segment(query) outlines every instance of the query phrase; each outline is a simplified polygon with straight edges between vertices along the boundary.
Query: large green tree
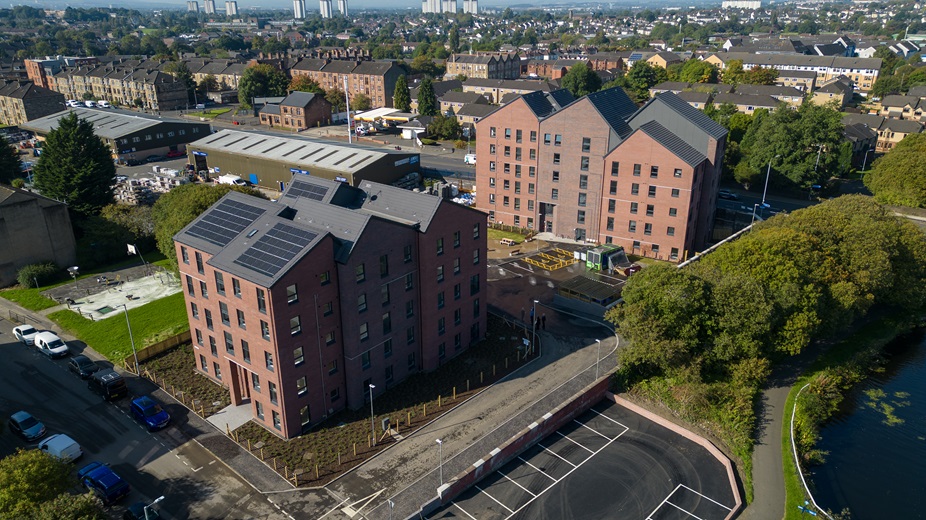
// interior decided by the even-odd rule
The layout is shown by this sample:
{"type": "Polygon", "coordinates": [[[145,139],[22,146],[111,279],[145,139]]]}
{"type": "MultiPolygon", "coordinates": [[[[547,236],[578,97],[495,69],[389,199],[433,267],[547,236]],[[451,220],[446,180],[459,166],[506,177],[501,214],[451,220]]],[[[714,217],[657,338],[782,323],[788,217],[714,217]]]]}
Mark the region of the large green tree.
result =
{"type": "Polygon", "coordinates": [[[172,237],[230,191],[236,191],[263,198],[267,198],[257,190],[247,187],[225,185],[195,184],[187,184],[178,187],[161,196],[153,207],[152,216],[156,240],[159,251],[176,265],[176,254],[172,237]]]}
{"type": "Polygon", "coordinates": [[[188,102],[192,103],[196,99],[194,93],[197,85],[193,76],[186,63],[182,61],[172,61],[164,66],[163,71],[171,74],[186,87],[188,98],[188,102]]]}
{"type": "Polygon", "coordinates": [[[876,160],[864,178],[864,183],[880,203],[923,208],[926,207],[926,156],[926,134],[909,134],[887,154],[876,160]]]}
{"type": "Polygon", "coordinates": [[[679,72],[678,81],[692,83],[716,83],[719,76],[719,71],[712,63],[694,58],[686,61],[679,72]]]}
{"type": "Polygon", "coordinates": [[[86,216],[98,214],[103,207],[112,202],[114,191],[113,187],[116,170],[112,157],[112,151],[94,132],[92,123],[78,118],[75,111],[59,120],[58,127],[47,134],[42,154],[34,167],[34,185],[43,195],[65,202],[77,214],[86,216]]]}
{"type": "Polygon", "coordinates": [[[0,135],[0,183],[10,184],[15,179],[23,177],[22,168],[22,162],[16,149],[0,135]]]}
{"type": "MultiPolygon", "coordinates": [[[[37,512],[43,504],[54,501],[59,495],[67,493],[76,483],[71,474],[71,465],[40,450],[21,450],[0,460],[0,518],[36,518],[37,512]]],[[[88,518],[103,518],[101,510],[97,504],[97,514],[88,518]]]]}
{"type": "Polygon", "coordinates": [[[402,74],[398,78],[395,85],[393,101],[395,110],[396,109],[403,112],[411,112],[411,100],[406,75],[402,74]]]}
{"type": "Polygon", "coordinates": [[[436,96],[433,87],[432,82],[430,78],[424,78],[421,82],[418,91],[417,102],[418,100],[418,114],[425,116],[436,116],[439,112],[436,96]]]}
{"type": "Polygon", "coordinates": [[[579,62],[571,67],[567,73],[561,78],[560,83],[561,87],[570,91],[576,99],[588,94],[596,92],[600,89],[602,84],[600,76],[584,62],[579,62]]]}
{"type": "Polygon", "coordinates": [[[238,88],[240,104],[249,108],[255,97],[263,97],[286,96],[289,81],[285,73],[279,69],[267,64],[258,64],[246,68],[239,82],[238,88]]]}
{"type": "Polygon", "coordinates": [[[288,89],[291,91],[308,92],[322,95],[326,94],[325,90],[315,81],[306,75],[295,75],[290,82],[288,89]]]}
{"type": "Polygon", "coordinates": [[[668,80],[668,75],[665,69],[651,65],[644,61],[640,60],[635,63],[623,77],[627,89],[633,93],[636,102],[646,101],[649,97],[649,89],[658,84],[668,80]]]}

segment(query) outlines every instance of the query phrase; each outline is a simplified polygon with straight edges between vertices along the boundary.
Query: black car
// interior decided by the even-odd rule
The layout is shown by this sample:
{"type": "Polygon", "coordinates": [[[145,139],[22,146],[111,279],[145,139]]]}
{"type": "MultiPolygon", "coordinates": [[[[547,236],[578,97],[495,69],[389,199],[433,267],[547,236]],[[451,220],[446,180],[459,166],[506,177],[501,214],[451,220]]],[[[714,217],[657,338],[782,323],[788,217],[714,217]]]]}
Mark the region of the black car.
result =
{"type": "Polygon", "coordinates": [[[82,379],[86,379],[101,369],[101,367],[85,355],[78,355],[72,357],[67,364],[68,370],[76,374],[82,379]]]}
{"type": "Polygon", "coordinates": [[[146,162],[150,163],[155,162],[164,161],[167,157],[160,155],[151,155],[146,157],[146,162]]]}

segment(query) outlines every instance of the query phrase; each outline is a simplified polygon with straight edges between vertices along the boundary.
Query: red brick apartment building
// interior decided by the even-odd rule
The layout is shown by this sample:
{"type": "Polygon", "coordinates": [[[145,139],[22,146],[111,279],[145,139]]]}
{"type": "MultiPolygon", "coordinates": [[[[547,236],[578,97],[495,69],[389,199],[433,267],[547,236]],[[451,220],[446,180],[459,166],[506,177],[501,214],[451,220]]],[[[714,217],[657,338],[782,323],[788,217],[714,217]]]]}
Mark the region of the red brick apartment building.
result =
{"type": "Polygon", "coordinates": [[[594,243],[614,243],[624,246],[628,252],[680,262],[706,245],[712,223],[727,130],[672,93],[660,93],[639,109],[619,87],[575,99],[566,91],[527,93],[477,122],[477,207],[488,213],[489,221],[527,228],[594,243]]]}
{"type": "Polygon", "coordinates": [[[196,369],[229,388],[233,404],[250,404],[255,420],[281,437],[293,438],[340,409],[363,407],[370,395],[369,384],[377,395],[414,373],[433,370],[485,336],[486,324],[486,259],[485,214],[436,197],[366,181],[359,187],[297,174],[276,203],[232,191],[174,237],[196,357],[196,369]]]}

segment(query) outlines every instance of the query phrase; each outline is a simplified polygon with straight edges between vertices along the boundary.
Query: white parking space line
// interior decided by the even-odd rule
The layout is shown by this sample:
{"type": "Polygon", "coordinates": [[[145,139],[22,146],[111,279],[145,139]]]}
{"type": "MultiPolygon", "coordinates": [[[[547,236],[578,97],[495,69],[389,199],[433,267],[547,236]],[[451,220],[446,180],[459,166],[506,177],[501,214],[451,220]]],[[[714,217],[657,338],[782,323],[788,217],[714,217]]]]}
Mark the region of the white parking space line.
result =
{"type": "Polygon", "coordinates": [[[496,499],[490,494],[481,488],[477,485],[473,486],[492,500],[510,512],[512,513],[515,511],[513,511],[502,503],[496,499]]]}
{"type": "Polygon", "coordinates": [[[556,479],[539,468],[538,468],[526,460],[519,456],[517,458],[529,466],[553,481],[556,482],[556,479]]]}
{"type": "Polygon", "coordinates": [[[509,519],[529,505],[540,496],[556,486],[560,482],[566,479],[571,474],[584,464],[593,458],[598,453],[605,449],[612,443],[621,437],[629,428],[626,429],[626,430],[608,441],[607,443],[596,451],[592,452],[592,455],[581,462],[577,465],[575,465],[556,454],[545,447],[538,443],[538,445],[555,456],[573,466],[562,478],[556,479],[554,483],[529,500],[505,519],[509,519]]]}
{"type": "Polygon", "coordinates": [[[666,497],[646,518],[646,520],[651,520],[653,514],[655,514],[671,497],[680,487],[682,485],[678,484],[666,497]]]}
{"type": "Polygon", "coordinates": [[[606,439],[610,439],[610,438],[585,424],[580,422],[577,420],[572,420],[581,426],[606,439]]]}
{"type": "Polygon", "coordinates": [[[714,500],[707,496],[688,487],[680,483],[679,486],[688,490],[716,504],[721,507],[731,512],[732,508],[726,506],[714,500]]]}
{"type": "Polygon", "coordinates": [[[517,486],[529,494],[533,497],[536,497],[537,495],[527,489],[515,481],[499,470],[497,472],[509,481],[517,486]]]}
{"type": "Polygon", "coordinates": [[[459,505],[458,503],[451,501],[452,506],[453,505],[467,516],[473,520],[478,520],[470,514],[459,505]]]}
{"type": "Polygon", "coordinates": [[[597,411],[593,409],[588,410],[590,411],[624,428],[628,430],[629,430],[629,427],[597,411]]]}
{"type": "Polygon", "coordinates": [[[554,452],[550,450],[544,446],[538,443],[537,445],[539,446],[554,456],[562,460],[574,468],[578,467],[554,452]]]}
{"type": "Polygon", "coordinates": [[[557,434],[575,444],[590,453],[595,453],[594,451],[588,448],[574,440],[570,438],[566,435],[558,431],[556,431],[557,434]]]}
{"type": "Polygon", "coordinates": [[[669,501],[667,501],[664,503],[672,506],[690,516],[698,520],[705,520],[697,516],[683,508],[669,501]]]}

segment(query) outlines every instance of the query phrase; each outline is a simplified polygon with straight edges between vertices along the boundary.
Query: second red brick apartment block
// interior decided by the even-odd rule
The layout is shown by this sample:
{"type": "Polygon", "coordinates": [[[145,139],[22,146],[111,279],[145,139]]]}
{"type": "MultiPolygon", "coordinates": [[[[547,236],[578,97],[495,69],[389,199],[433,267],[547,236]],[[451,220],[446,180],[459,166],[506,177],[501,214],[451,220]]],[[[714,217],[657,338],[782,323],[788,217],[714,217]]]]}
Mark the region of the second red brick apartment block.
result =
{"type": "Polygon", "coordinates": [[[638,109],[621,88],[613,88],[575,99],[567,90],[524,94],[477,122],[477,207],[488,214],[488,221],[525,228],[591,243],[612,243],[623,246],[629,253],[680,262],[705,247],[711,232],[727,131],[723,127],[672,93],[660,93],[638,109]]]}
{"type": "Polygon", "coordinates": [[[234,405],[249,404],[256,421],[280,436],[290,439],[341,409],[365,407],[373,384],[377,395],[418,371],[432,371],[484,337],[486,329],[486,256],[485,214],[440,198],[367,181],[357,186],[297,174],[276,203],[236,192],[230,192],[174,237],[199,372],[228,387],[234,405]]]}

